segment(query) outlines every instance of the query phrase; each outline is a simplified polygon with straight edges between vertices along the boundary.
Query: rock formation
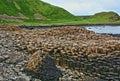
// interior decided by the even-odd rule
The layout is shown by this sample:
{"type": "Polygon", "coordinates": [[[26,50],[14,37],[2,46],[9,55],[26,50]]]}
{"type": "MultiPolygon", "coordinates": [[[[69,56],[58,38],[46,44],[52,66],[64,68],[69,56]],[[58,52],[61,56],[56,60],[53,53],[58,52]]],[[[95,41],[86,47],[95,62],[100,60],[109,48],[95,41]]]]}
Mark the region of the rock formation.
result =
{"type": "MultiPolygon", "coordinates": [[[[23,81],[28,81],[37,77],[38,78],[44,81],[47,81],[48,79],[52,80],[50,79],[58,80],[58,78],[62,78],[61,76],[61,72],[59,71],[55,65],[60,66],[63,68],[67,68],[66,71],[71,74],[70,70],[75,71],[79,74],[75,75],[78,76],[77,78],[72,78],[74,73],[72,74],[67,77],[71,76],[70,80],[74,81],[79,81],[84,78],[79,77],[81,76],[85,75],[83,76],[95,77],[103,79],[108,81],[112,80],[115,81],[120,80],[120,70],[119,66],[120,62],[120,42],[119,38],[110,36],[111,35],[105,35],[95,34],[94,32],[86,30],[82,27],[73,27],[75,26],[70,27],[66,26],[67,27],[60,27],[44,29],[33,29],[35,30],[19,29],[18,27],[14,27],[15,31],[7,31],[10,30],[9,27],[4,27],[4,25],[0,27],[0,38],[0,67],[8,69],[9,70],[3,70],[1,78],[4,80],[12,80],[21,79],[21,77],[23,77],[22,79],[26,79],[23,81]],[[25,68],[28,72],[32,72],[33,74],[27,76],[26,73],[24,75],[24,70],[25,68]],[[34,76],[31,79],[30,76],[34,76]],[[16,76],[18,78],[13,78],[16,76]],[[10,69],[10,72],[6,72],[9,71],[10,69]],[[17,70],[15,69],[18,68],[17,70]]],[[[64,74],[62,80],[65,81],[65,78],[64,78],[66,74],[64,74]]]]}
{"type": "MultiPolygon", "coordinates": [[[[28,71],[33,72],[32,74],[35,75],[37,75],[38,78],[39,77],[42,81],[58,81],[60,76],[61,78],[62,76],[62,72],[61,74],[60,70],[57,69],[55,62],[49,55],[42,55],[40,51],[38,51],[32,55],[29,60],[26,68],[28,71]]],[[[36,76],[34,76],[35,78],[36,76]]]]}

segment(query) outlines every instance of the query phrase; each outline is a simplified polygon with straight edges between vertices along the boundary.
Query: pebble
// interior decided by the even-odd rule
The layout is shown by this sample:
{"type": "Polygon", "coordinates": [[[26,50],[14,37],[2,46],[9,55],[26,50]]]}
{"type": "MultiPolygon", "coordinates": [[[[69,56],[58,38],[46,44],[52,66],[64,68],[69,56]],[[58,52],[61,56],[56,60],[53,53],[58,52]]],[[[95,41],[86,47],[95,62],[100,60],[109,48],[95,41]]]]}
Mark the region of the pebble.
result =
{"type": "Polygon", "coordinates": [[[5,58],[2,56],[0,56],[0,62],[4,61],[5,58]]]}

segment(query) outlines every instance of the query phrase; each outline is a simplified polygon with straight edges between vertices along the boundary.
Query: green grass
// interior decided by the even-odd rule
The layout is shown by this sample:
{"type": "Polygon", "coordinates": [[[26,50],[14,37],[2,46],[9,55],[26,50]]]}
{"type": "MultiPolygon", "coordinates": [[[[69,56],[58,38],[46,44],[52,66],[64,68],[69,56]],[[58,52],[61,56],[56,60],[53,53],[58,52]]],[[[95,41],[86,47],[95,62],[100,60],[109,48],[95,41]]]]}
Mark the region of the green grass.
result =
{"type": "Polygon", "coordinates": [[[10,16],[16,16],[16,18],[19,14],[20,13],[27,17],[28,18],[30,19],[21,19],[20,18],[21,22],[18,22],[6,20],[0,20],[0,24],[15,24],[24,25],[22,24],[27,25],[55,25],[72,24],[98,24],[115,23],[120,23],[120,18],[118,14],[114,12],[106,12],[98,13],[92,16],[87,19],[81,18],[83,17],[78,17],[73,15],[67,11],[63,9],[53,5],[51,5],[47,3],[43,2],[40,0],[0,0],[0,14],[6,14],[10,16]],[[39,14],[41,16],[42,20],[36,20],[34,16],[35,14],[39,14]]]}
{"type": "Polygon", "coordinates": [[[24,22],[10,22],[6,21],[0,22],[0,24],[8,24],[21,25],[34,25],[32,26],[39,25],[49,26],[58,25],[74,25],[87,24],[120,24],[120,21],[113,22],[109,22],[105,21],[107,22],[103,22],[88,20],[79,20],[81,21],[75,20],[40,20],[42,21],[34,20],[31,21],[30,19],[28,22],[28,20],[24,22]]]}
{"type": "Polygon", "coordinates": [[[12,15],[13,16],[18,16],[19,13],[21,13],[31,19],[34,19],[34,14],[38,13],[39,14],[44,18],[51,19],[57,19],[55,18],[59,19],[63,19],[74,18],[74,16],[70,13],[63,9],[49,4],[41,1],[39,0],[0,0],[0,14],[6,14],[10,16],[12,15]]]}
{"type": "Polygon", "coordinates": [[[97,13],[89,18],[89,20],[95,22],[95,21],[104,22],[115,22],[120,20],[120,18],[118,14],[114,12],[99,12],[101,13],[97,13]]]}

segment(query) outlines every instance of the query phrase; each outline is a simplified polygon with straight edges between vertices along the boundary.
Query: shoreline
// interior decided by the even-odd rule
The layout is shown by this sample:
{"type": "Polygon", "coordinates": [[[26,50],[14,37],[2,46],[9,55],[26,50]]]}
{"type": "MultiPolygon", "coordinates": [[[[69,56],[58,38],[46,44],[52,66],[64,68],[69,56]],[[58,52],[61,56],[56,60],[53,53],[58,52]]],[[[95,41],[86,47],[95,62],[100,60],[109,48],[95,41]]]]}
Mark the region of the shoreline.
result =
{"type": "Polygon", "coordinates": [[[111,36],[120,38],[120,34],[116,34],[106,33],[101,33],[101,35],[110,35],[111,36]]]}
{"type": "MultiPolygon", "coordinates": [[[[18,27],[26,29],[30,30],[37,29],[44,29],[53,28],[56,27],[54,28],[59,27],[74,26],[79,27],[79,26],[83,27],[81,26],[120,26],[120,24],[103,24],[105,25],[101,24],[87,24],[83,25],[61,25],[47,26],[28,26],[22,25],[18,27]]],[[[110,35],[114,37],[119,37],[120,39],[120,34],[116,34],[108,33],[95,33],[97,34],[106,35],[110,35]]]]}
{"type": "Polygon", "coordinates": [[[56,27],[69,26],[120,26],[120,23],[113,23],[115,24],[111,23],[113,24],[77,24],[73,25],[75,24],[72,24],[68,25],[70,24],[66,25],[68,24],[64,25],[38,25],[34,26],[26,25],[17,25],[21,28],[31,29],[42,28],[49,28],[56,27]]]}

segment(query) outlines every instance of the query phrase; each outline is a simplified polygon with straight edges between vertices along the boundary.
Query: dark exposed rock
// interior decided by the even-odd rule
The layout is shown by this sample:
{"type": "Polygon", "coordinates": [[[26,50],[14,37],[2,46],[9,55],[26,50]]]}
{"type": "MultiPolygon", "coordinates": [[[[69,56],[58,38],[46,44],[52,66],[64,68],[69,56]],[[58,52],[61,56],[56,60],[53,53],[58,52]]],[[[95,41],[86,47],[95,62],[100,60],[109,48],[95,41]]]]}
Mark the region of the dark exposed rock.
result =
{"type": "Polygon", "coordinates": [[[42,57],[42,53],[41,55],[39,51],[37,52],[31,56],[31,57],[28,62],[26,69],[31,72],[33,72],[33,75],[36,75],[33,77],[38,77],[39,78],[43,81],[58,81],[59,79],[60,76],[61,78],[62,74],[60,71],[61,70],[58,70],[55,64],[55,61],[48,55],[43,55],[42,57]]]}

